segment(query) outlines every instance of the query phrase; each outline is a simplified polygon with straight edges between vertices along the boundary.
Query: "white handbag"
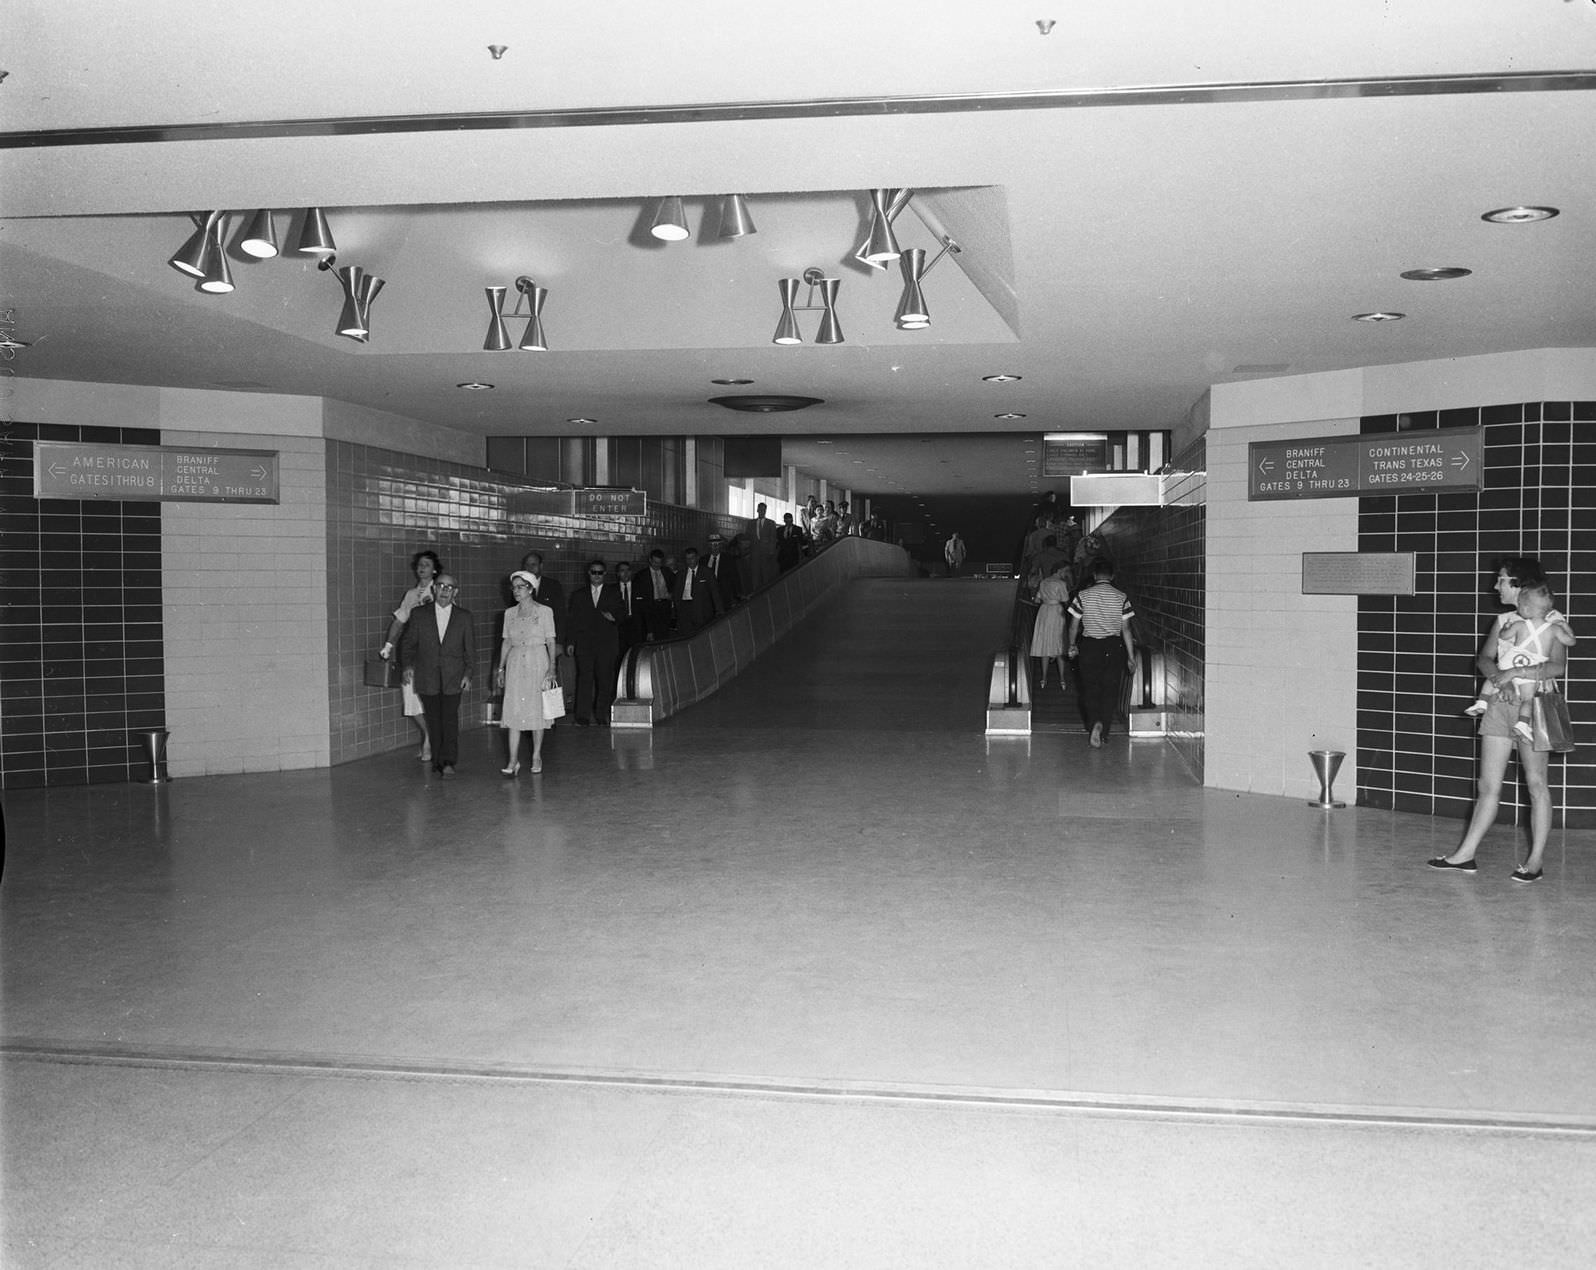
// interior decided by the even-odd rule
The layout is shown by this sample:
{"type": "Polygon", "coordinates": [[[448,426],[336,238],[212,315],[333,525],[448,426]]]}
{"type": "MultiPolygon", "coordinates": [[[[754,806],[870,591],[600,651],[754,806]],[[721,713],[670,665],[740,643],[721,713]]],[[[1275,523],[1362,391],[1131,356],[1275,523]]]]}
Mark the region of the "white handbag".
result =
{"type": "Polygon", "coordinates": [[[556,686],[543,689],[541,697],[543,715],[546,721],[552,721],[565,715],[564,690],[560,687],[556,686]]]}

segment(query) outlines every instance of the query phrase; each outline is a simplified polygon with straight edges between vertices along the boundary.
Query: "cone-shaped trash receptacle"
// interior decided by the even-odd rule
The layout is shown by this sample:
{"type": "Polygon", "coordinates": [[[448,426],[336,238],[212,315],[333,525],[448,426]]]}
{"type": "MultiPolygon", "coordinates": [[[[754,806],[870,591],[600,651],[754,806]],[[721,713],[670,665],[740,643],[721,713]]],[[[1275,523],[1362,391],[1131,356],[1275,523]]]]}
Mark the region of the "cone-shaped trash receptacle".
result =
{"type": "Polygon", "coordinates": [[[1309,751],[1309,756],[1321,785],[1320,798],[1307,805],[1323,809],[1340,808],[1347,806],[1344,802],[1334,801],[1332,789],[1334,780],[1345,757],[1345,752],[1325,750],[1309,751]]]}
{"type": "Polygon", "coordinates": [[[166,747],[169,733],[162,729],[147,729],[134,732],[133,736],[149,766],[148,774],[141,778],[141,783],[161,786],[171,780],[167,770],[166,747]]]}

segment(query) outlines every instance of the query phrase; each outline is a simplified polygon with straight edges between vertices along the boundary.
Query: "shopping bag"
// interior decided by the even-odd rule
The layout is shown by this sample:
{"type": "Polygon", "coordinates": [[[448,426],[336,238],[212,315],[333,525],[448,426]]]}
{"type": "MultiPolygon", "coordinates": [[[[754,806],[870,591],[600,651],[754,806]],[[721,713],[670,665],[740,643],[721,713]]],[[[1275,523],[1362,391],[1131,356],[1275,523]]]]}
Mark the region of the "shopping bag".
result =
{"type": "Polygon", "coordinates": [[[1571,720],[1566,700],[1554,681],[1542,681],[1537,688],[1532,707],[1533,750],[1541,752],[1569,753],[1575,751],[1571,720]]]}
{"type": "Polygon", "coordinates": [[[563,689],[557,686],[542,689],[542,712],[545,720],[550,722],[566,715],[563,689]]]}

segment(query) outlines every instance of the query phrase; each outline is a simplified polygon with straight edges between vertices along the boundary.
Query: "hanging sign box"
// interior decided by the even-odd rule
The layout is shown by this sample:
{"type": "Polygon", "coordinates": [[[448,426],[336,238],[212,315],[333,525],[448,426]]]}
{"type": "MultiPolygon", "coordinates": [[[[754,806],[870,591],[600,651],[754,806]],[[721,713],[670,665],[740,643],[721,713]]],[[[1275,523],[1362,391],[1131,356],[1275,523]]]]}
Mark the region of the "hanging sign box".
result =
{"type": "Polygon", "coordinates": [[[34,441],[34,497],[42,499],[256,503],[279,503],[279,452],[191,447],[145,446],[94,443],[34,441]]]}
{"type": "Polygon", "coordinates": [[[1249,443],[1249,501],[1288,500],[1478,488],[1482,471],[1483,428],[1437,430],[1349,437],[1325,437],[1249,443]]]}

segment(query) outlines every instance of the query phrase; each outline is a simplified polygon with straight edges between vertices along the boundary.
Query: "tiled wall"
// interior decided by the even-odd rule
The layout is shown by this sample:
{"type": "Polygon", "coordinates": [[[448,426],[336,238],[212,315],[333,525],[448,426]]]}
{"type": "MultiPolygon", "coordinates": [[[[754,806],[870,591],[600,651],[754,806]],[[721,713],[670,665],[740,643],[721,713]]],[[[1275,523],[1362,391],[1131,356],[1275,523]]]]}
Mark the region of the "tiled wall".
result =
{"type": "Polygon", "coordinates": [[[331,717],[331,762],[337,763],[391,750],[416,740],[415,727],[403,717],[398,690],[365,687],[363,664],[380,646],[394,608],[412,581],[408,561],[421,548],[433,548],[462,585],[459,602],[474,613],[479,672],[463,707],[462,722],[483,719],[497,631],[509,601],[505,581],[526,551],[535,547],[545,555],[545,573],[559,580],[569,593],[589,558],[638,561],[655,545],[675,554],[689,544],[702,547],[711,528],[734,533],[740,524],[730,517],[652,501],[644,520],[511,516],[506,509],[508,494],[525,486],[481,469],[415,457],[366,445],[330,441],[326,446],[327,678],[331,717]]]}
{"type": "Polygon", "coordinates": [[[164,611],[169,765],[173,777],[325,766],[328,761],[326,587],[324,442],[314,437],[212,432],[163,432],[168,443],[278,451],[281,503],[274,505],[173,502],[163,504],[164,611]]]}
{"type": "Polygon", "coordinates": [[[1301,559],[1304,552],[1351,551],[1357,548],[1358,500],[1353,498],[1248,502],[1248,442],[1357,433],[1356,418],[1212,429],[1207,435],[1207,465],[1204,784],[1212,787],[1311,799],[1320,793],[1308,752],[1327,748],[1347,754],[1335,791],[1343,798],[1356,782],[1357,601],[1351,596],[1301,595],[1301,559]]]}
{"type": "MultiPolygon", "coordinates": [[[[1586,641],[1596,637],[1589,620],[1596,602],[1596,402],[1547,402],[1363,418],[1362,432],[1372,434],[1443,427],[1487,426],[1482,490],[1362,498],[1357,548],[1366,551],[1414,551],[1418,584],[1412,597],[1363,597],[1358,604],[1358,799],[1368,805],[1459,817],[1469,813],[1476,775],[1475,724],[1461,714],[1478,686],[1473,661],[1491,621],[1502,611],[1492,592],[1497,559],[1512,555],[1539,556],[1552,578],[1560,606],[1586,641]]],[[[1573,756],[1553,756],[1549,772],[1559,824],[1596,825],[1596,676],[1586,644],[1571,651],[1566,690],[1581,747],[1573,756]]],[[[1527,805],[1505,797],[1503,820],[1527,816],[1527,805]]]]}
{"type": "Polygon", "coordinates": [[[147,429],[8,423],[0,447],[0,733],[0,785],[11,788],[127,781],[149,774],[129,733],[165,726],[161,598],[162,590],[161,506],[157,503],[33,499],[33,440],[158,444],[159,434],[147,429]]]}
{"type": "Polygon", "coordinates": [[[1205,446],[1200,442],[1176,462],[1166,482],[1167,505],[1159,507],[1118,508],[1097,529],[1107,541],[1116,565],[1116,580],[1131,597],[1137,609],[1139,631],[1153,654],[1153,699],[1172,714],[1169,740],[1200,780],[1204,769],[1206,506],[1205,446]]]}

